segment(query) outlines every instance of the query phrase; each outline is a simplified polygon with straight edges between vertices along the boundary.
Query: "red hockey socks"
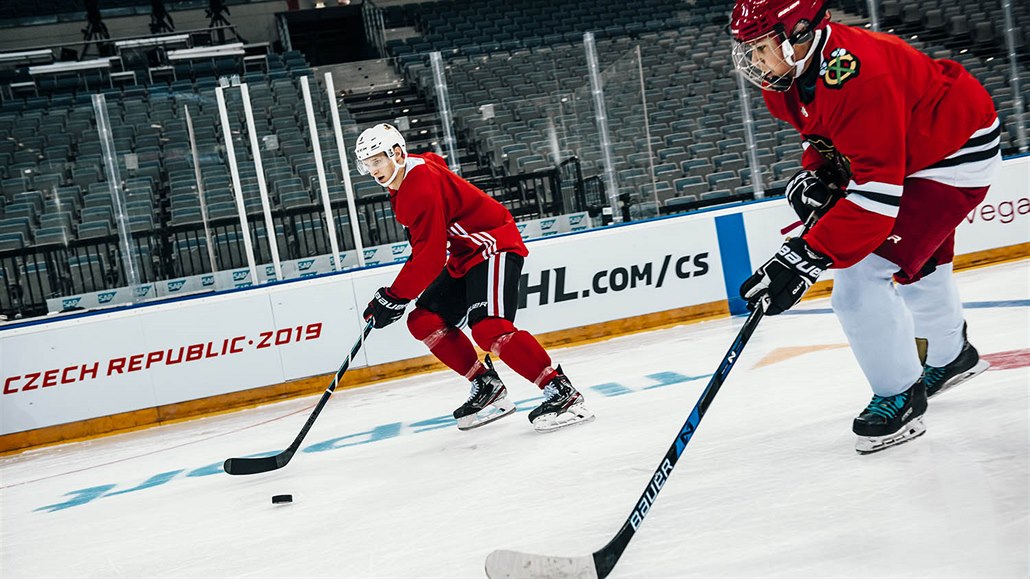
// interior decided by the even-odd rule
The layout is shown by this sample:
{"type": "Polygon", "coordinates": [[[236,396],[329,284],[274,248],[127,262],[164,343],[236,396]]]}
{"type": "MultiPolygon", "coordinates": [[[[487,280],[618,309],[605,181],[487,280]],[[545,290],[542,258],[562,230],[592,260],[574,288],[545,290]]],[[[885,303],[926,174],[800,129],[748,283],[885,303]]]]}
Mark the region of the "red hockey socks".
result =
{"type": "Polygon", "coordinates": [[[408,316],[407,323],[412,336],[426,344],[435,357],[454,371],[471,380],[484,372],[485,368],[480,361],[472,343],[462,331],[446,323],[439,315],[423,308],[416,307],[408,316]]]}
{"type": "Polygon", "coordinates": [[[504,318],[488,317],[471,326],[473,338],[482,349],[492,352],[517,373],[541,388],[552,380],[557,373],[551,366],[551,358],[534,336],[524,330],[517,330],[511,322],[504,318]]]}

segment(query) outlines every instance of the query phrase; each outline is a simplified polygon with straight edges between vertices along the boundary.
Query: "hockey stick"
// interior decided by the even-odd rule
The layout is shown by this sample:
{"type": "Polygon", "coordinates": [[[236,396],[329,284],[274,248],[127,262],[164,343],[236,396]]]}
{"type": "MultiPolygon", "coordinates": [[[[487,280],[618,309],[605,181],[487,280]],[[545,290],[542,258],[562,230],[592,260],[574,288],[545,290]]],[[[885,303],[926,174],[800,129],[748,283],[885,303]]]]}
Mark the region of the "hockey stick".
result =
{"type": "Polygon", "coordinates": [[[231,475],[246,475],[267,472],[284,467],[292,458],[316,419],[335,390],[340,380],[372,329],[373,325],[370,320],[364,328],[362,335],[353,346],[347,358],[336,373],[333,379],[299,433],[287,449],[273,456],[254,458],[230,458],[225,461],[223,467],[226,472],[231,475]]]}
{"type": "Polygon", "coordinates": [[[764,314],[766,303],[765,299],[752,313],[741,328],[735,340],[706,387],[677,436],[665,455],[630,515],[616,534],[604,547],[588,556],[572,557],[545,556],[505,550],[494,551],[487,556],[485,567],[487,576],[492,579],[511,578],[554,578],[603,579],[609,575],[649,511],[707,410],[764,314]]]}

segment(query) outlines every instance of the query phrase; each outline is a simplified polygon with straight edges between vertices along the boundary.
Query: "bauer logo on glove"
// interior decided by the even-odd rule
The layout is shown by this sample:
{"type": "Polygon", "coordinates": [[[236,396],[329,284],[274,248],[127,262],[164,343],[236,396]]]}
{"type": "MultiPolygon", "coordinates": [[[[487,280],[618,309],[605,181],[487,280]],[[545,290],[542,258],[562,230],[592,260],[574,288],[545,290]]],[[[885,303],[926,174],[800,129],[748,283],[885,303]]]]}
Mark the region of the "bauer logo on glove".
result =
{"type": "Polygon", "coordinates": [[[740,296],[748,302],[749,308],[754,309],[763,298],[768,298],[765,310],[766,315],[776,315],[793,307],[824,271],[833,264],[830,259],[812,250],[802,238],[791,238],[784,243],[773,258],[768,261],[741,285],[740,296]]]}
{"type": "Polygon", "coordinates": [[[364,311],[363,316],[366,321],[372,320],[374,328],[381,329],[397,321],[403,316],[406,306],[410,301],[409,299],[401,298],[394,295],[386,286],[376,291],[372,299],[364,311]]]}

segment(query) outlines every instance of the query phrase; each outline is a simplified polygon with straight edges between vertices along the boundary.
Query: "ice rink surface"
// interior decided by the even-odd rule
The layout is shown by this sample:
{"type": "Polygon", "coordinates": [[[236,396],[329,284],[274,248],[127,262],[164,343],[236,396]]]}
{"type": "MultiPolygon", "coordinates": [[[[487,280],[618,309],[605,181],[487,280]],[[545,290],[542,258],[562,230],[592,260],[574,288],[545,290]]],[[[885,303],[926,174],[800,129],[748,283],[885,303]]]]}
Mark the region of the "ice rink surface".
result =
{"type": "MultiPolygon", "coordinates": [[[[220,470],[224,458],[277,451],[294,439],[317,396],[128,434],[47,448],[0,459],[0,577],[482,577],[485,556],[498,547],[554,555],[585,555],[602,546],[622,524],[744,319],[731,318],[652,331],[552,352],[598,415],[595,422],[546,435],[535,434],[526,418],[538,391],[500,364],[498,368],[521,412],[478,430],[460,433],[448,416],[467,397],[467,383],[447,371],[336,392],[291,464],[273,473],[233,478],[220,470]],[[272,494],[293,493],[293,504],[271,505],[272,494]]],[[[925,437],[868,457],[855,454],[850,422],[871,396],[826,299],[804,302],[791,314],[763,320],[612,577],[1028,577],[1028,391],[1030,387],[1030,261],[959,273],[971,340],[993,369],[930,402],[925,437]]]]}

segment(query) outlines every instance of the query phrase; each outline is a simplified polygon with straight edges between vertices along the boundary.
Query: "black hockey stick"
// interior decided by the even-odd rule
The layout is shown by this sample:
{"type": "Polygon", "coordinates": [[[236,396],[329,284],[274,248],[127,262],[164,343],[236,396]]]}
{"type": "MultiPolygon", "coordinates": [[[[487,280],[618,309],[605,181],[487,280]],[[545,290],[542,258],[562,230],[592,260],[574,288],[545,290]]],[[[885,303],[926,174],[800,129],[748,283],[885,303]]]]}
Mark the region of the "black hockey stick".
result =
{"type": "Polygon", "coordinates": [[[588,556],[572,557],[545,556],[504,550],[494,551],[487,557],[485,567],[487,576],[492,579],[511,578],[550,578],[603,579],[609,575],[649,511],[707,410],[764,314],[765,300],[750,315],[739,331],[738,335],[691,412],[688,418],[662,460],[630,515],[616,534],[604,547],[588,556]]]}
{"type": "Polygon", "coordinates": [[[303,440],[336,388],[340,380],[346,371],[374,326],[370,320],[364,328],[362,335],[353,346],[347,358],[336,373],[331,383],[325,391],[301,430],[289,447],[285,450],[273,456],[254,458],[230,458],[225,461],[223,467],[226,472],[231,475],[246,475],[267,472],[284,467],[293,457],[303,440]]]}

